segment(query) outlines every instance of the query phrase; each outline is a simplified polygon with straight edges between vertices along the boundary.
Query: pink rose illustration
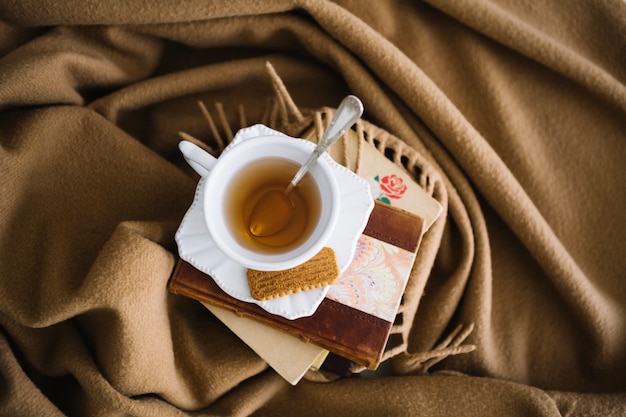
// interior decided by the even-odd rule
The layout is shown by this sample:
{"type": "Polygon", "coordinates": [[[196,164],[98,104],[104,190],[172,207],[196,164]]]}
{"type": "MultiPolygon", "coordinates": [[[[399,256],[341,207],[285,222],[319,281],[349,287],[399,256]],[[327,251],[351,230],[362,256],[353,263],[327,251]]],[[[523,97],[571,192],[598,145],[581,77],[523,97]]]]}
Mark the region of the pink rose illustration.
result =
{"type": "Polygon", "coordinates": [[[389,204],[391,204],[391,199],[400,199],[407,190],[407,186],[404,183],[402,178],[394,174],[382,176],[382,178],[378,175],[374,177],[374,179],[378,185],[381,192],[376,198],[376,200],[389,204]]]}
{"type": "Polygon", "coordinates": [[[390,198],[399,199],[406,192],[407,188],[402,179],[394,174],[382,177],[380,181],[380,187],[383,192],[390,198]]]}

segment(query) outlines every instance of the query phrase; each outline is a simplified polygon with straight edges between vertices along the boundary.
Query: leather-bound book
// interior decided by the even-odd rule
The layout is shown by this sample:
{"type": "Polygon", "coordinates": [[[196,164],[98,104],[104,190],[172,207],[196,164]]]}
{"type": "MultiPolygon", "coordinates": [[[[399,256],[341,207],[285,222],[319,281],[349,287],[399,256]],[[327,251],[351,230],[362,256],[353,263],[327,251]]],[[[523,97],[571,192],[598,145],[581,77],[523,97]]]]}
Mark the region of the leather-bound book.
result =
{"type": "Polygon", "coordinates": [[[362,365],[372,370],[376,369],[381,360],[423,234],[424,222],[422,218],[412,213],[377,201],[366,227],[358,241],[355,256],[347,270],[341,274],[331,286],[326,296],[313,315],[292,320],[268,312],[255,304],[240,301],[224,293],[210,276],[196,269],[182,259],[178,261],[168,285],[170,292],[233,311],[237,315],[249,318],[287,333],[362,365]]]}

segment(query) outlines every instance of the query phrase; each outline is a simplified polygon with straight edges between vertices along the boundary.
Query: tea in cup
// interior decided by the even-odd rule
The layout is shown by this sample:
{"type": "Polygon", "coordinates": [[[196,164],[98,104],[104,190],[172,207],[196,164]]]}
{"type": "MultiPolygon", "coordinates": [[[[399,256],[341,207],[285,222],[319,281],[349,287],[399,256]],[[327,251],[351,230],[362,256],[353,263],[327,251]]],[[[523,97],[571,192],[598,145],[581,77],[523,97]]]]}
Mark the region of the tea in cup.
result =
{"type": "Polygon", "coordinates": [[[285,190],[296,172],[313,151],[316,145],[306,140],[279,135],[268,134],[233,141],[217,159],[189,141],[183,141],[178,145],[188,162],[204,179],[203,208],[204,218],[210,237],[225,256],[246,268],[264,271],[274,271],[288,269],[304,263],[318,253],[325,245],[335,228],[340,208],[339,189],[331,167],[334,162],[328,155],[323,155],[311,168],[298,185],[288,196],[292,205],[291,218],[285,226],[275,233],[267,236],[257,236],[250,232],[250,215],[260,198],[270,190],[285,190]]]}

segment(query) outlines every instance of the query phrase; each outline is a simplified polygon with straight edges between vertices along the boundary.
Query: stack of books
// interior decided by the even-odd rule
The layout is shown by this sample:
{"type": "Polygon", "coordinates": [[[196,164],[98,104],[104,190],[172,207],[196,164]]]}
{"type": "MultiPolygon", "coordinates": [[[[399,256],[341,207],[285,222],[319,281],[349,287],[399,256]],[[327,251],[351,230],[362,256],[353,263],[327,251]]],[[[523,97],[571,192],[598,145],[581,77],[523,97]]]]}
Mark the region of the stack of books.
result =
{"type": "MultiPolygon", "coordinates": [[[[411,211],[378,198],[365,229],[358,240],[355,255],[349,267],[338,277],[313,315],[292,320],[268,312],[255,304],[240,301],[223,292],[210,276],[198,270],[182,259],[178,261],[168,285],[169,292],[198,300],[249,346],[279,374],[293,385],[297,384],[307,371],[321,367],[329,355],[360,364],[371,370],[376,370],[381,361],[423,234],[440,214],[442,207],[394,164],[383,158],[385,169],[393,171],[393,175],[411,185],[411,211]]],[[[372,177],[372,187],[376,185],[378,172],[365,174],[372,177]]],[[[372,146],[372,155],[381,156],[372,146]]]]}

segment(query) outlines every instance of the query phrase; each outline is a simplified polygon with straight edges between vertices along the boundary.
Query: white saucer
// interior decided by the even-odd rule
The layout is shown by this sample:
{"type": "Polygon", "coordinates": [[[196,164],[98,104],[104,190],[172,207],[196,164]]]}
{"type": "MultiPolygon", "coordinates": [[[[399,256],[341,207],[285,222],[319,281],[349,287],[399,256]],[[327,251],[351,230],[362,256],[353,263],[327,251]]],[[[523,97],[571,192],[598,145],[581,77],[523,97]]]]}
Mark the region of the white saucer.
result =
{"type": "MultiPolygon", "coordinates": [[[[210,236],[204,220],[203,207],[203,184],[205,179],[201,178],[196,189],[194,200],[184,217],[175,236],[181,258],[199,270],[211,276],[220,288],[229,295],[241,301],[255,303],[270,313],[282,316],[288,319],[295,319],[312,315],[328,292],[329,286],[285,296],[265,301],[256,300],[250,295],[245,268],[226,257],[215,245],[210,236]]],[[[336,228],[326,245],[334,250],[340,270],[345,271],[353,259],[357,242],[367,223],[374,204],[368,183],[351,171],[335,162],[328,154],[324,154],[335,173],[341,196],[341,208],[336,228]]]]}

